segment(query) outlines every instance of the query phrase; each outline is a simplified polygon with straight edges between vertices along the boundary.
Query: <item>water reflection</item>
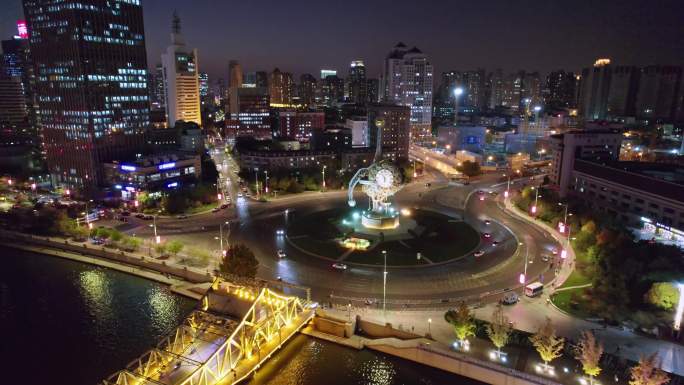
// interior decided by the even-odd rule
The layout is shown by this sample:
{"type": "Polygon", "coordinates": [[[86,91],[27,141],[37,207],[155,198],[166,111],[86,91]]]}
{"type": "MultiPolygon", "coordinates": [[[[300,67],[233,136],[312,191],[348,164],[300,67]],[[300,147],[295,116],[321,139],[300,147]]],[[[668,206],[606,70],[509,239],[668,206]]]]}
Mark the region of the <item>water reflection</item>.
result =
{"type": "Polygon", "coordinates": [[[104,271],[94,269],[81,272],[78,277],[79,286],[81,294],[91,316],[95,318],[98,322],[106,322],[111,318],[111,314],[112,297],[110,287],[110,283],[108,277],[104,271]]]}
{"type": "Polygon", "coordinates": [[[160,286],[153,286],[147,290],[147,299],[151,313],[151,327],[160,332],[161,333],[173,329],[178,326],[177,321],[181,316],[179,313],[181,298],[170,293],[168,289],[160,286]]]}

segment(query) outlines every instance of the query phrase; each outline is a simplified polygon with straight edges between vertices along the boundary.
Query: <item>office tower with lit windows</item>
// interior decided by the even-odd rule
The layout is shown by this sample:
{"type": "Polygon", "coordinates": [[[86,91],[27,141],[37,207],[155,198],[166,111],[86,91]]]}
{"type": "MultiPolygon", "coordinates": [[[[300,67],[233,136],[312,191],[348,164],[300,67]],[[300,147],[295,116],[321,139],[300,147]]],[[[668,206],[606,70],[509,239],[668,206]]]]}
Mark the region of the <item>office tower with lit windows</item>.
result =
{"type": "Polygon", "coordinates": [[[330,75],[318,82],[317,97],[317,102],[322,105],[331,106],[338,103],[344,102],[344,80],[336,75],[330,75]]]}
{"type": "Polygon", "coordinates": [[[165,98],[167,121],[168,127],[173,128],[177,121],[193,122],[201,126],[200,87],[197,49],[188,50],[181,34],[180,18],[174,12],[171,39],[172,43],[162,55],[162,61],[165,89],[165,98]]]}
{"type": "Polygon", "coordinates": [[[200,73],[199,76],[199,92],[201,100],[205,99],[208,96],[209,92],[209,77],[207,73],[200,73]]]}
{"type": "Polygon", "coordinates": [[[142,9],[139,0],[112,0],[106,1],[82,0],[78,2],[55,0],[22,0],[30,37],[30,46],[36,77],[36,93],[39,109],[38,117],[41,124],[48,168],[54,184],[89,192],[96,190],[97,184],[103,185],[102,164],[107,161],[133,158],[142,153],[145,133],[149,125],[149,99],[147,85],[147,70],[142,9]]]}
{"type": "Polygon", "coordinates": [[[270,102],[272,106],[290,106],[292,102],[293,79],[291,74],[286,72],[282,72],[276,67],[272,73],[271,73],[269,81],[269,88],[270,102]]]}
{"type": "Polygon", "coordinates": [[[150,94],[151,102],[152,109],[157,110],[165,110],[165,89],[163,72],[163,68],[161,64],[157,64],[155,67],[155,70],[151,77],[151,90],[150,94]]]}
{"type": "Polygon", "coordinates": [[[239,88],[231,88],[229,111],[230,120],[228,118],[226,128],[230,137],[251,137],[259,139],[272,139],[270,111],[270,106],[269,89],[262,87],[241,87],[239,88]]]}
{"type": "Polygon", "coordinates": [[[337,76],[337,72],[336,70],[326,69],[321,69],[320,72],[320,78],[321,80],[325,79],[329,76],[337,76]]]}
{"type": "Polygon", "coordinates": [[[398,43],[385,59],[382,79],[383,101],[386,102],[410,107],[411,115],[411,134],[413,141],[431,136],[431,130],[433,91],[433,67],[426,55],[416,47],[409,49],[402,43],[398,43]]]}
{"type": "Polygon", "coordinates": [[[550,72],[546,79],[546,86],[548,94],[544,103],[551,108],[574,108],[576,104],[575,98],[576,92],[576,77],[574,73],[561,70],[550,72]]]}
{"type": "Polygon", "coordinates": [[[0,62],[0,81],[2,82],[0,94],[0,110],[0,126],[4,128],[11,126],[13,133],[30,136],[33,141],[37,144],[39,134],[36,115],[37,107],[35,95],[35,78],[27,33],[25,29],[26,25],[24,21],[18,22],[19,34],[10,40],[1,41],[2,53],[2,62],[0,62]]]}
{"type": "Polygon", "coordinates": [[[367,125],[369,140],[369,147],[374,148],[377,142],[377,132],[378,128],[375,122],[379,119],[383,120],[382,137],[383,156],[389,156],[394,161],[401,159],[408,159],[411,128],[411,107],[388,104],[370,104],[367,108],[368,113],[367,120],[367,125]]]}
{"type": "Polygon", "coordinates": [[[356,104],[363,104],[367,103],[367,89],[366,68],[362,60],[356,60],[351,62],[348,79],[347,79],[349,87],[349,101],[356,104]]]}
{"type": "Polygon", "coordinates": [[[367,103],[379,103],[379,89],[380,85],[379,83],[379,79],[375,78],[370,78],[372,79],[367,79],[366,83],[367,93],[367,103]]]}
{"type": "Polygon", "coordinates": [[[315,103],[315,98],[317,83],[316,78],[312,75],[307,73],[300,76],[299,93],[299,100],[301,104],[307,107],[313,106],[315,103]]]}
{"type": "Polygon", "coordinates": [[[493,109],[497,107],[503,106],[504,99],[505,85],[505,78],[501,69],[497,69],[490,74],[488,80],[490,91],[488,105],[489,108],[493,109]]]}

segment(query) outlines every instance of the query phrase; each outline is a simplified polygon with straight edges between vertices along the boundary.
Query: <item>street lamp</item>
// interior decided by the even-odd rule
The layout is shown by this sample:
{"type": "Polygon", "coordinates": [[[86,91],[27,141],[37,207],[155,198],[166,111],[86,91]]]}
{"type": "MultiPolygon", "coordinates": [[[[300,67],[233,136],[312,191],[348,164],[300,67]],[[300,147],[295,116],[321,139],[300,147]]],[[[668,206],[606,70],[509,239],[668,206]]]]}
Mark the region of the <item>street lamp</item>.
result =
{"type": "Polygon", "coordinates": [[[327,167],[326,165],[323,165],[322,170],[322,189],[323,191],[326,187],[325,175],[325,171],[327,167]]]}
{"type": "Polygon", "coordinates": [[[228,225],[231,223],[228,221],[224,222],[226,223],[221,223],[219,226],[220,232],[219,236],[220,244],[220,248],[222,254],[224,252],[223,241],[223,224],[228,225]]]}
{"type": "Polygon", "coordinates": [[[456,87],[454,90],[454,126],[458,126],[459,98],[463,93],[464,91],[462,87],[456,87]]]}
{"type": "Polygon", "coordinates": [[[265,170],[265,182],[264,187],[266,195],[268,192],[268,182],[269,178],[268,176],[268,172],[269,171],[265,170]]]}
{"type": "MultiPolygon", "coordinates": [[[[529,254],[529,248],[525,243],[525,251],[526,249],[525,255],[524,272],[520,274],[519,278],[519,282],[523,285],[523,291],[524,289],[524,285],[526,281],[527,273],[527,269],[529,254]]],[[[519,246],[523,246],[523,242],[519,242],[519,246]]]]}
{"type": "Polygon", "coordinates": [[[428,318],[428,335],[431,336],[431,327],[432,319],[430,318],[428,318]]]}
{"type": "Polygon", "coordinates": [[[156,221],[157,213],[155,213],[153,217],[153,225],[155,241],[156,244],[160,244],[161,242],[161,237],[158,235],[157,230],[156,221]]]}
{"type": "Polygon", "coordinates": [[[684,312],[684,284],[678,282],[677,286],[679,291],[679,299],[674,321],[674,330],[679,332],[681,328],[682,317],[684,312]]]}
{"type": "Polygon", "coordinates": [[[539,193],[539,188],[533,186],[532,189],[536,190],[535,191],[535,199],[534,204],[531,209],[531,213],[534,214],[536,214],[537,210],[538,196],[539,198],[538,191],[539,193]]]}
{"type": "Polygon", "coordinates": [[[504,193],[504,198],[508,198],[510,193],[509,194],[510,188],[510,174],[506,175],[506,174],[503,175],[508,177],[507,182],[507,187],[504,193]]]}
{"type": "Polygon", "coordinates": [[[254,169],[255,173],[255,189],[256,191],[257,199],[259,199],[259,186],[258,173],[259,169],[258,167],[254,169]]]}
{"type": "Polygon", "coordinates": [[[382,250],[384,264],[383,262],[383,318],[386,318],[386,287],[387,279],[386,260],[387,254],[386,250],[382,250]]]}

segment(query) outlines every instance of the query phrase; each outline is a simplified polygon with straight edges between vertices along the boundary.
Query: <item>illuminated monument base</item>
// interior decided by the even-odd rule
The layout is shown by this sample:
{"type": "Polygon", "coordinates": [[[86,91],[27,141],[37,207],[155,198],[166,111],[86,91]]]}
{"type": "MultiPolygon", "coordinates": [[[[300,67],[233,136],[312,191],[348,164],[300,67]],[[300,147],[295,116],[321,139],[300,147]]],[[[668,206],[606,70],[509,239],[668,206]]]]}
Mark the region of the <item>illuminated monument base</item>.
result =
{"type": "Polygon", "coordinates": [[[399,215],[389,216],[378,213],[371,211],[362,214],[361,221],[364,227],[369,229],[382,230],[387,230],[396,229],[399,225],[399,215]]]}

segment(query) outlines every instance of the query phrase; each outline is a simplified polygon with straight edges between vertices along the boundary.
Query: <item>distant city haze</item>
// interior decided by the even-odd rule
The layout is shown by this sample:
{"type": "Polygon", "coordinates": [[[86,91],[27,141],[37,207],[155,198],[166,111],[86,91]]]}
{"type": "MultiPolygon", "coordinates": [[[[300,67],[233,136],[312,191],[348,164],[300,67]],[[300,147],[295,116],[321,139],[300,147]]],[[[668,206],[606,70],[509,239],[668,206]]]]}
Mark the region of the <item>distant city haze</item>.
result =
{"type": "MultiPolygon", "coordinates": [[[[199,69],[213,77],[228,78],[228,61],[239,60],[244,71],[281,69],[298,75],[304,73],[318,74],[321,68],[337,69],[346,78],[350,62],[356,59],[365,60],[369,77],[379,77],[383,58],[398,41],[418,47],[430,57],[436,71],[501,68],[507,71],[522,69],[546,72],[561,68],[575,71],[592,64],[597,57],[610,57],[613,62],[633,65],[662,64],[684,65],[684,30],[682,23],[684,4],[681,0],[666,0],[654,2],[634,0],[616,1],[512,1],[508,0],[462,1],[440,1],[372,0],[323,1],[303,0],[288,2],[276,0],[248,1],[172,0],[143,0],[148,63],[151,68],[160,62],[161,54],[170,42],[171,20],[174,9],[179,12],[188,46],[199,49],[199,69]]],[[[16,33],[15,20],[24,18],[20,0],[1,0],[0,36],[5,39],[16,33]]]]}

